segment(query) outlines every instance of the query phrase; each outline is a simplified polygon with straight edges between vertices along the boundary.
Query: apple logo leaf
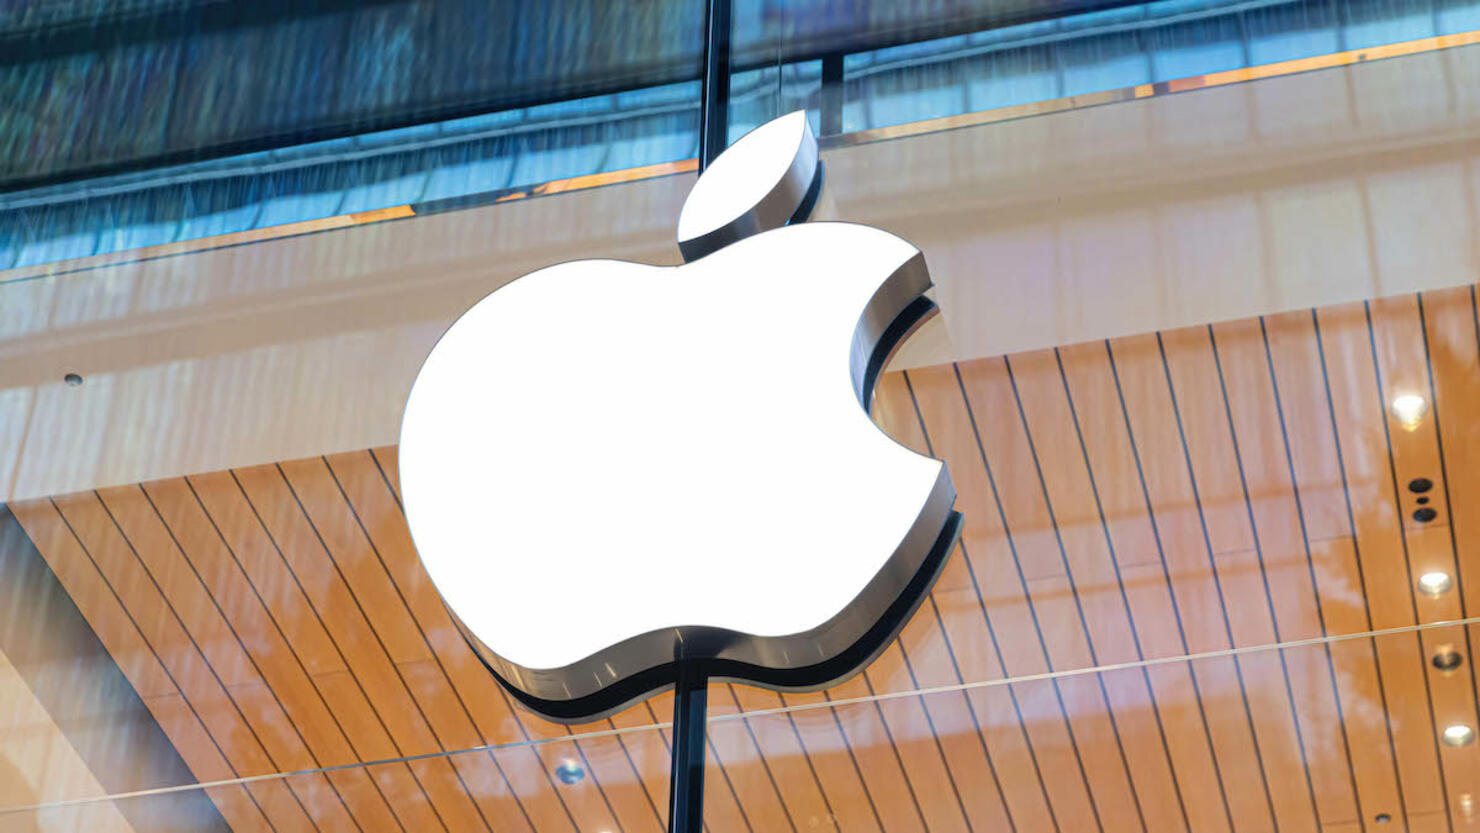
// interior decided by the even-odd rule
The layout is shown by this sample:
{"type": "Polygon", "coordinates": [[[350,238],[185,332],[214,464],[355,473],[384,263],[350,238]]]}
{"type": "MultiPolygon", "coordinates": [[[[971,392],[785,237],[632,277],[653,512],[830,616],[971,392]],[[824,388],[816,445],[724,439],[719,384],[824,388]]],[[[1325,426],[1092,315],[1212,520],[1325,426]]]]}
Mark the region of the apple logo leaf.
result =
{"type": "Polygon", "coordinates": [[[690,262],[750,235],[806,219],[822,188],[823,172],[816,141],[803,111],[796,111],[763,124],[726,149],[702,174],[683,204],[678,224],[678,244],[685,260],[690,262]]]}
{"type": "Polygon", "coordinates": [[[819,688],[857,673],[898,631],[931,587],[960,530],[946,466],[890,440],[867,416],[873,383],[892,349],[932,311],[928,273],[920,250],[895,235],[859,224],[803,222],[822,185],[816,143],[800,112],[760,126],[723,153],[695,184],[678,225],[685,264],[669,268],[612,260],[575,261],[541,269],[502,287],[475,304],[439,339],[417,376],[403,416],[400,461],[405,512],[419,554],[470,646],[519,703],[548,718],[569,723],[596,719],[673,684],[681,664],[714,677],[785,689],[819,688]]]}

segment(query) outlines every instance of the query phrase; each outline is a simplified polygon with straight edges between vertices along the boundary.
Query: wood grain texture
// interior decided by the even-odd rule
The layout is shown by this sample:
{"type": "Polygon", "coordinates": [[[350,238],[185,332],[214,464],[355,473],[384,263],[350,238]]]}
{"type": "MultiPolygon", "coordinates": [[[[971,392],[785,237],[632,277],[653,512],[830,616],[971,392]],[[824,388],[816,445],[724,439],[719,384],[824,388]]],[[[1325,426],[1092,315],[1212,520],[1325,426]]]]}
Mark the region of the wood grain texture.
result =
{"type": "MultiPolygon", "coordinates": [[[[845,831],[1453,831],[1476,825],[1480,748],[1439,743],[1444,725],[1480,722],[1470,632],[1461,626],[841,705],[830,702],[1445,621],[1480,610],[1480,337],[1474,288],[1467,287],[886,374],[879,383],[873,417],[899,443],[947,461],[966,517],[961,542],[919,613],[865,673],[827,692],[783,695],[731,684],[712,686],[705,824],[710,833],[845,831]],[[1402,425],[1388,404],[1405,391],[1424,396],[1430,408],[1419,425],[1402,425]],[[1455,575],[1457,589],[1435,598],[1415,592],[1416,576],[1435,569],[1455,575]],[[1466,662],[1449,671],[1428,662],[1437,650],[1456,650],[1466,662]],[[1423,494],[1407,488],[1416,477],[1434,484],[1423,494]]],[[[380,448],[68,495],[14,506],[17,518],[200,780],[350,765],[348,769],[210,790],[235,830],[658,832],[665,829],[669,747],[667,694],[588,727],[554,727],[516,708],[466,646],[416,556],[401,510],[395,448],[380,448]],[[630,734],[569,740],[572,730],[631,730],[630,734]]],[[[548,592],[552,615],[562,615],[560,588],[490,588],[490,604],[507,592],[548,592]]]]}

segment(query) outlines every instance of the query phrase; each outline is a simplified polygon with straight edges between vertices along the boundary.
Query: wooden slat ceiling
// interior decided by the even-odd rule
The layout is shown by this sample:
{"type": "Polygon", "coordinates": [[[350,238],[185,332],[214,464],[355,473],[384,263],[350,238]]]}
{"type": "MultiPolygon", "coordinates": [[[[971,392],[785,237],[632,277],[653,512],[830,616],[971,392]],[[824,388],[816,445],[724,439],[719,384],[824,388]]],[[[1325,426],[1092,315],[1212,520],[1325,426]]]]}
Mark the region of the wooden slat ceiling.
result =
{"type": "MultiPolygon", "coordinates": [[[[875,419],[900,441],[948,461],[967,521],[963,537],[930,600],[867,673],[826,693],[782,696],[741,686],[712,686],[711,714],[751,711],[1461,619],[1480,603],[1480,342],[1474,289],[1467,287],[896,373],[881,381],[875,419]],[[1385,405],[1399,393],[1420,393],[1433,407],[1411,431],[1385,405]],[[1458,590],[1433,598],[1413,592],[1415,576],[1433,569],[1457,575],[1458,590]],[[1438,516],[1425,524],[1412,518],[1423,496],[1438,516]],[[1421,476],[1435,486],[1421,497],[1406,485],[1421,476]]],[[[711,727],[707,819],[709,831],[1326,831],[1437,831],[1475,828],[1480,748],[1441,745],[1442,726],[1478,722],[1468,631],[1458,626],[715,722],[711,727]],[[1456,645],[1467,663],[1446,673],[1427,660],[1439,645],[1456,645]]],[[[18,519],[202,782],[565,736],[569,731],[516,711],[464,645],[415,557],[400,508],[393,447],[78,493],[12,506],[18,519]]],[[[225,819],[240,831],[662,831],[669,738],[654,730],[346,769],[210,790],[225,819]],[[587,776],[568,786],[556,771],[573,759],[587,776]]],[[[662,696],[581,732],[667,721],[670,700],[662,696]]],[[[581,615],[561,608],[555,587],[549,616],[581,615]]]]}

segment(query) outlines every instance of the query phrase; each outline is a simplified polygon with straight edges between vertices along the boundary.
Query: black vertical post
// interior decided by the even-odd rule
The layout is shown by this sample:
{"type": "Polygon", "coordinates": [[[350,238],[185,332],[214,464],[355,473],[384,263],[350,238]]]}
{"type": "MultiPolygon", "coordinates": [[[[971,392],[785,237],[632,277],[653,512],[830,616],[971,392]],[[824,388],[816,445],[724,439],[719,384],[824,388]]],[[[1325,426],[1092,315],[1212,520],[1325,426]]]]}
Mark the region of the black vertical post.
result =
{"type": "MultiPolygon", "coordinates": [[[[679,662],[673,710],[671,774],[668,832],[673,833],[703,833],[703,793],[707,708],[707,680],[705,674],[691,663],[679,662]]],[[[730,94],[732,0],[706,0],[701,97],[699,167],[702,172],[726,147],[728,135],[728,110],[730,94]]]]}
{"type": "Polygon", "coordinates": [[[821,135],[826,136],[843,133],[844,79],[844,56],[840,53],[823,56],[821,66],[821,88],[820,117],[821,135]]]}
{"type": "Polygon", "coordinates": [[[701,833],[703,825],[703,791],[706,737],[707,679],[703,673],[693,668],[693,664],[681,662],[675,691],[668,833],[701,833]]]}
{"type": "Polygon", "coordinates": [[[726,148],[728,129],[728,109],[730,94],[732,0],[706,0],[703,70],[701,85],[700,170],[705,168],[726,148]]]}

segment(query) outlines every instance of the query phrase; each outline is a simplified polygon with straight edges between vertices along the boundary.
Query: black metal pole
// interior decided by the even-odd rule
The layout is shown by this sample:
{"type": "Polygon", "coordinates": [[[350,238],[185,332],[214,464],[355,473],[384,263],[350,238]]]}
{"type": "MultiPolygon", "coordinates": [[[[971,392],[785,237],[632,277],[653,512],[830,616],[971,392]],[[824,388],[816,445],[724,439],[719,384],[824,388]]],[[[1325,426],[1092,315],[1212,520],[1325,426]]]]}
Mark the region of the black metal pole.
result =
{"type": "Polygon", "coordinates": [[[705,40],[703,54],[703,71],[701,83],[700,168],[701,172],[726,148],[728,129],[728,110],[730,91],[732,0],[707,0],[705,15],[705,40]]]}
{"type": "MultiPolygon", "coordinates": [[[[692,663],[679,662],[673,709],[671,768],[668,833],[703,833],[703,790],[706,741],[707,681],[705,674],[692,663]]],[[[732,0],[706,0],[701,97],[699,168],[703,171],[726,148],[728,135],[728,110],[730,93],[732,0]]]]}
{"type": "Polygon", "coordinates": [[[820,121],[821,135],[827,136],[843,133],[844,83],[844,54],[836,53],[823,57],[821,65],[821,80],[820,121]]]}
{"type": "Polygon", "coordinates": [[[674,702],[671,777],[668,833],[701,833],[703,826],[703,789],[706,739],[707,677],[690,663],[680,663],[674,702]]]}

